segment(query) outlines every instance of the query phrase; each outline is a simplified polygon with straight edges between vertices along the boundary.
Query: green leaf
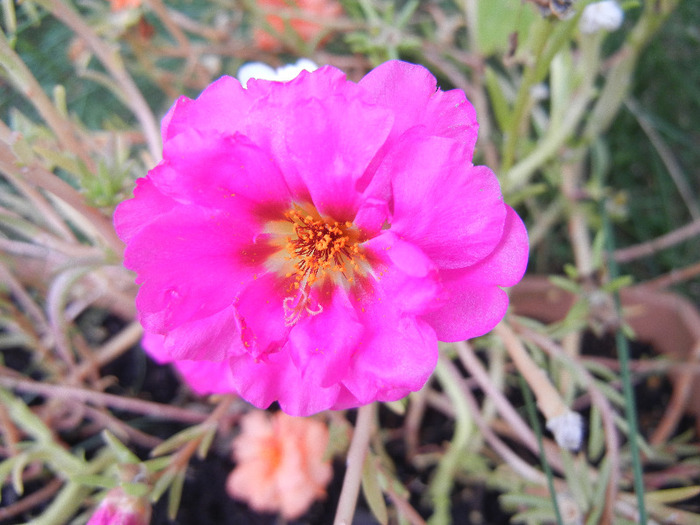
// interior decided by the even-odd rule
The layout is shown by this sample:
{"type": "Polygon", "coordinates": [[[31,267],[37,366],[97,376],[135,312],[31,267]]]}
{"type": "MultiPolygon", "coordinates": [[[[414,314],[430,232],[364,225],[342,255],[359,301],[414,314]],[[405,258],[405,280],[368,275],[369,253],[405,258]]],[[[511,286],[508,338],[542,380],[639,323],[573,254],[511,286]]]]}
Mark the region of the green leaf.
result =
{"type": "Polygon", "coordinates": [[[71,477],[71,481],[85,486],[108,489],[116,487],[119,483],[113,478],[108,476],[93,474],[85,474],[83,475],[76,475],[71,477]]]}
{"type": "Polygon", "coordinates": [[[510,125],[511,115],[511,108],[502,88],[497,74],[492,68],[488,67],[485,70],[485,83],[497,123],[500,129],[508,129],[510,125]]]}
{"type": "Polygon", "coordinates": [[[379,481],[379,473],[376,467],[376,462],[377,458],[369,451],[364,462],[363,468],[362,485],[363,494],[374,516],[381,525],[386,525],[388,522],[388,514],[386,505],[379,481]]]}
{"type": "Polygon", "coordinates": [[[125,463],[136,464],[140,463],[140,459],[113,435],[110,431],[105,429],[102,433],[102,437],[107,445],[114,453],[120,463],[125,463]]]}
{"type": "Polygon", "coordinates": [[[180,504],[183,486],[185,478],[186,470],[179,471],[173,480],[170,488],[168,504],[168,516],[171,521],[175,521],[180,504]]]}
{"type": "Polygon", "coordinates": [[[568,291],[574,294],[580,294],[581,289],[579,284],[567,278],[562,277],[557,275],[551,275],[547,278],[552,284],[566,291],[568,291]]]}
{"type": "Polygon", "coordinates": [[[609,293],[613,293],[621,289],[632,285],[634,281],[632,276],[628,275],[623,275],[612,280],[605,284],[602,288],[602,290],[609,293]]]}
{"type": "Polygon", "coordinates": [[[197,450],[197,456],[201,459],[205,458],[214,439],[216,435],[217,430],[217,426],[213,423],[206,431],[201,440],[197,450]]]}
{"type": "Polygon", "coordinates": [[[145,461],[141,464],[146,468],[147,471],[152,473],[161,471],[169,466],[172,460],[172,456],[162,456],[157,458],[156,458],[145,461]]]}
{"type": "Polygon", "coordinates": [[[150,497],[152,502],[157,502],[170,485],[175,477],[177,472],[173,470],[166,470],[159,478],[156,482],[151,492],[150,497]]]}
{"type": "Polygon", "coordinates": [[[125,493],[131,496],[138,497],[143,497],[147,495],[150,490],[149,486],[142,483],[122,483],[121,486],[125,493]]]}
{"type": "Polygon", "coordinates": [[[156,446],[151,452],[151,456],[159,456],[173,451],[178,449],[189,442],[200,437],[205,430],[201,425],[195,425],[184,430],[176,434],[170,438],[156,446]]]}
{"type": "Polygon", "coordinates": [[[506,54],[511,44],[511,39],[513,34],[517,35],[518,40],[526,34],[536,15],[533,10],[521,7],[520,2],[514,2],[510,0],[489,0],[476,2],[478,11],[477,18],[477,41],[478,49],[472,50],[482,55],[501,54],[506,54]]]}
{"type": "Polygon", "coordinates": [[[665,489],[647,492],[645,494],[645,499],[652,503],[659,503],[666,504],[679,502],[688,499],[692,498],[700,494],[700,486],[694,485],[696,486],[674,488],[670,489],[665,489]]]}

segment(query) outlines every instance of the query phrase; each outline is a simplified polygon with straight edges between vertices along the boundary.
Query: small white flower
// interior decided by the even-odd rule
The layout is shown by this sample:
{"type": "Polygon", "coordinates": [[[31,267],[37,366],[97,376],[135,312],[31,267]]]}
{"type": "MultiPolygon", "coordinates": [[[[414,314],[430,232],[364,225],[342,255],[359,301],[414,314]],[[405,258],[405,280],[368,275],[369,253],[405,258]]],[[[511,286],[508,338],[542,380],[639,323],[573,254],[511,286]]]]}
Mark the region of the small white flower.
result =
{"type": "Polygon", "coordinates": [[[283,81],[288,81],[297,77],[301,71],[313,71],[318,69],[318,65],[308,59],[300,59],[294,64],[289,64],[275,69],[266,64],[259,62],[254,62],[245,64],[239,69],[237,77],[243,86],[247,88],[247,82],[251,79],[283,81]]]}
{"type": "Polygon", "coordinates": [[[609,31],[614,31],[620,27],[624,18],[624,13],[621,7],[613,0],[607,0],[593,3],[586,6],[583,11],[579,23],[579,28],[582,33],[587,34],[595,33],[602,29],[609,31]]]}
{"type": "Polygon", "coordinates": [[[569,411],[547,421],[546,428],[552,432],[558,445],[563,448],[573,451],[577,451],[580,447],[583,439],[583,429],[584,423],[581,415],[573,411],[569,411]]]}

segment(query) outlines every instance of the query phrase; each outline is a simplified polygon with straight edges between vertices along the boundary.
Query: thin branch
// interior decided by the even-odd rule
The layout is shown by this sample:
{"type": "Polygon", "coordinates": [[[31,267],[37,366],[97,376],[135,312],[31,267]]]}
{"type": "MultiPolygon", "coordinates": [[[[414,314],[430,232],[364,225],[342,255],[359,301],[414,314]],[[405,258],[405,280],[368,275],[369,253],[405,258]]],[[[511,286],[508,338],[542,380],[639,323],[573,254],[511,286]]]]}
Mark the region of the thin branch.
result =
{"type": "Polygon", "coordinates": [[[0,367],[0,385],[6,388],[38,394],[48,397],[67,400],[75,400],[97,406],[106,406],[131,412],[144,414],[159,419],[170,419],[187,423],[200,423],[206,419],[207,415],[202,413],[177,407],[149,401],[125,397],[77,387],[51,384],[29,380],[15,378],[7,376],[5,367],[0,367]]]}
{"type": "Polygon", "coordinates": [[[695,236],[700,235],[700,217],[688,224],[661,236],[646,242],[620,249],[615,250],[613,255],[615,260],[620,263],[625,263],[643,257],[653,255],[657,252],[675,245],[695,236]]]}

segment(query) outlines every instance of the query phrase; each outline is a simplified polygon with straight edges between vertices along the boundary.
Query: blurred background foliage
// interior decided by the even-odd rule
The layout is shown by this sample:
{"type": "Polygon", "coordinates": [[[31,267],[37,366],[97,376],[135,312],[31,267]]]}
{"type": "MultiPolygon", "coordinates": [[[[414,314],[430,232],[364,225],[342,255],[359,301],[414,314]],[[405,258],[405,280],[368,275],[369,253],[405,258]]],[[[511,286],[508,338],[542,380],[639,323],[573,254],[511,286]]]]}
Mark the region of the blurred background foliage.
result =
{"type": "MultiPolygon", "coordinates": [[[[67,523],[77,515],[84,521],[103,490],[118,484],[158,502],[153,523],[177,512],[182,497],[182,516],[191,516],[193,485],[185,480],[188,465],[196,463],[207,480],[207,452],[230,469],[228,445],[247,406],[240,400],[199,399],[178,384],[173,374],[150,363],[138,349],[141,331],[134,319],[132,275],[120,268],[121,245],[111,230],[111,212],[160,156],[157,122],[181,93],[194,97],[213,80],[253,60],[279,66],[303,57],[338,66],[356,81],[373,66],[394,57],[423,64],[435,74],[442,89],[463,88],[479,113],[481,129],[475,162],[487,164],[499,175],[506,198],[525,218],[533,243],[529,274],[551,276],[533,307],[523,286],[512,294],[516,313],[502,329],[469,345],[443,348],[445,357],[431,385],[405,402],[382,408],[367,474],[364,512],[391,523],[461,523],[630,523],[640,515],[632,484],[634,461],[643,463],[650,523],[697,523],[700,477],[696,397],[692,385],[700,358],[684,338],[669,354],[642,345],[632,348],[633,385],[641,399],[641,461],[630,445],[635,426],[623,418],[629,395],[611,333],[623,330],[612,298],[623,287],[623,305],[644,296],[694,322],[700,300],[700,3],[694,0],[621,1],[626,16],[620,30],[583,36],[576,25],[587,0],[574,1],[571,10],[555,11],[567,2],[504,0],[425,1],[343,0],[336,15],[323,17],[300,9],[295,2],[148,0],[124,7],[119,1],[4,0],[0,57],[0,306],[2,365],[0,371],[1,479],[8,522],[67,523]],[[527,418],[528,391],[519,387],[518,347],[547,372],[565,403],[584,414],[588,428],[583,453],[559,449],[551,434],[537,430],[549,414],[527,418]],[[552,290],[570,294],[560,316],[546,317],[552,290]],[[308,36],[294,29],[296,19],[316,24],[308,36]],[[498,495],[503,511],[489,516],[487,508],[498,495]],[[619,281],[611,258],[619,260],[624,278],[619,281]],[[137,464],[141,477],[123,482],[137,464]],[[474,399],[459,396],[460,387],[475,392],[474,399]],[[43,491],[45,496],[28,506],[28,497],[43,491]],[[659,290],[675,290],[680,296],[653,295],[659,290]],[[269,17],[282,17],[281,32],[269,17]]],[[[327,503],[313,508],[302,523],[328,523],[337,497],[330,489],[327,503]]],[[[347,437],[348,419],[336,413],[325,417],[333,435],[347,437]]]]}

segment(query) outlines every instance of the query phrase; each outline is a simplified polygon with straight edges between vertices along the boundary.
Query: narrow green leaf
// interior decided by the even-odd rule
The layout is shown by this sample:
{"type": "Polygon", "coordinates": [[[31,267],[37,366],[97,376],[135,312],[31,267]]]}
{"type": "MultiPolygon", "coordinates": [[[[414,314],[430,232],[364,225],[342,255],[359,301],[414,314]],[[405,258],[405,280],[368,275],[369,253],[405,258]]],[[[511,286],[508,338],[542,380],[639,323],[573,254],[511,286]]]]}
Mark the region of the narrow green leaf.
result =
{"type": "Polygon", "coordinates": [[[366,455],[363,467],[362,486],[363,494],[374,516],[381,525],[386,525],[388,522],[388,514],[386,505],[379,481],[379,473],[376,467],[376,457],[371,452],[366,455]]]}
{"type": "Polygon", "coordinates": [[[182,490],[183,489],[186,471],[184,469],[178,472],[173,481],[170,488],[168,504],[168,516],[171,521],[175,520],[180,505],[182,490]]]}
{"type": "Polygon", "coordinates": [[[184,430],[176,434],[170,438],[156,446],[151,452],[151,456],[159,456],[173,451],[178,449],[185,444],[199,437],[204,431],[201,425],[195,425],[184,430]]]}
{"type": "Polygon", "coordinates": [[[150,487],[142,483],[122,483],[121,486],[125,493],[131,496],[138,497],[143,497],[147,495],[150,491],[150,487]]]}
{"type": "Polygon", "coordinates": [[[102,475],[94,474],[86,474],[84,475],[75,475],[70,478],[71,481],[85,486],[108,489],[116,487],[118,483],[114,478],[102,475]]]}
{"type": "Polygon", "coordinates": [[[113,435],[110,431],[105,429],[102,433],[102,437],[107,445],[114,453],[120,463],[125,463],[136,464],[140,462],[139,458],[113,435]]]}
{"type": "Polygon", "coordinates": [[[510,105],[503,91],[497,74],[492,68],[488,67],[485,70],[485,83],[497,124],[500,129],[506,129],[510,126],[511,114],[511,110],[510,105]]]}
{"type": "Polygon", "coordinates": [[[217,429],[217,425],[211,425],[206,431],[204,435],[201,439],[200,443],[197,450],[197,456],[201,459],[205,458],[214,439],[216,435],[217,429]]]}
{"type": "Polygon", "coordinates": [[[652,503],[661,503],[665,504],[678,502],[692,498],[700,494],[700,486],[694,485],[696,486],[682,487],[669,489],[665,489],[647,492],[645,495],[645,499],[652,503]]]}
{"type": "Polygon", "coordinates": [[[177,472],[173,470],[167,470],[162,474],[156,482],[151,492],[150,497],[152,502],[157,502],[165,491],[166,491],[172,482],[177,472]]]}
{"type": "Polygon", "coordinates": [[[22,496],[24,487],[23,484],[22,474],[26,466],[31,460],[30,453],[24,452],[16,456],[11,472],[12,486],[16,494],[22,496]]]}

